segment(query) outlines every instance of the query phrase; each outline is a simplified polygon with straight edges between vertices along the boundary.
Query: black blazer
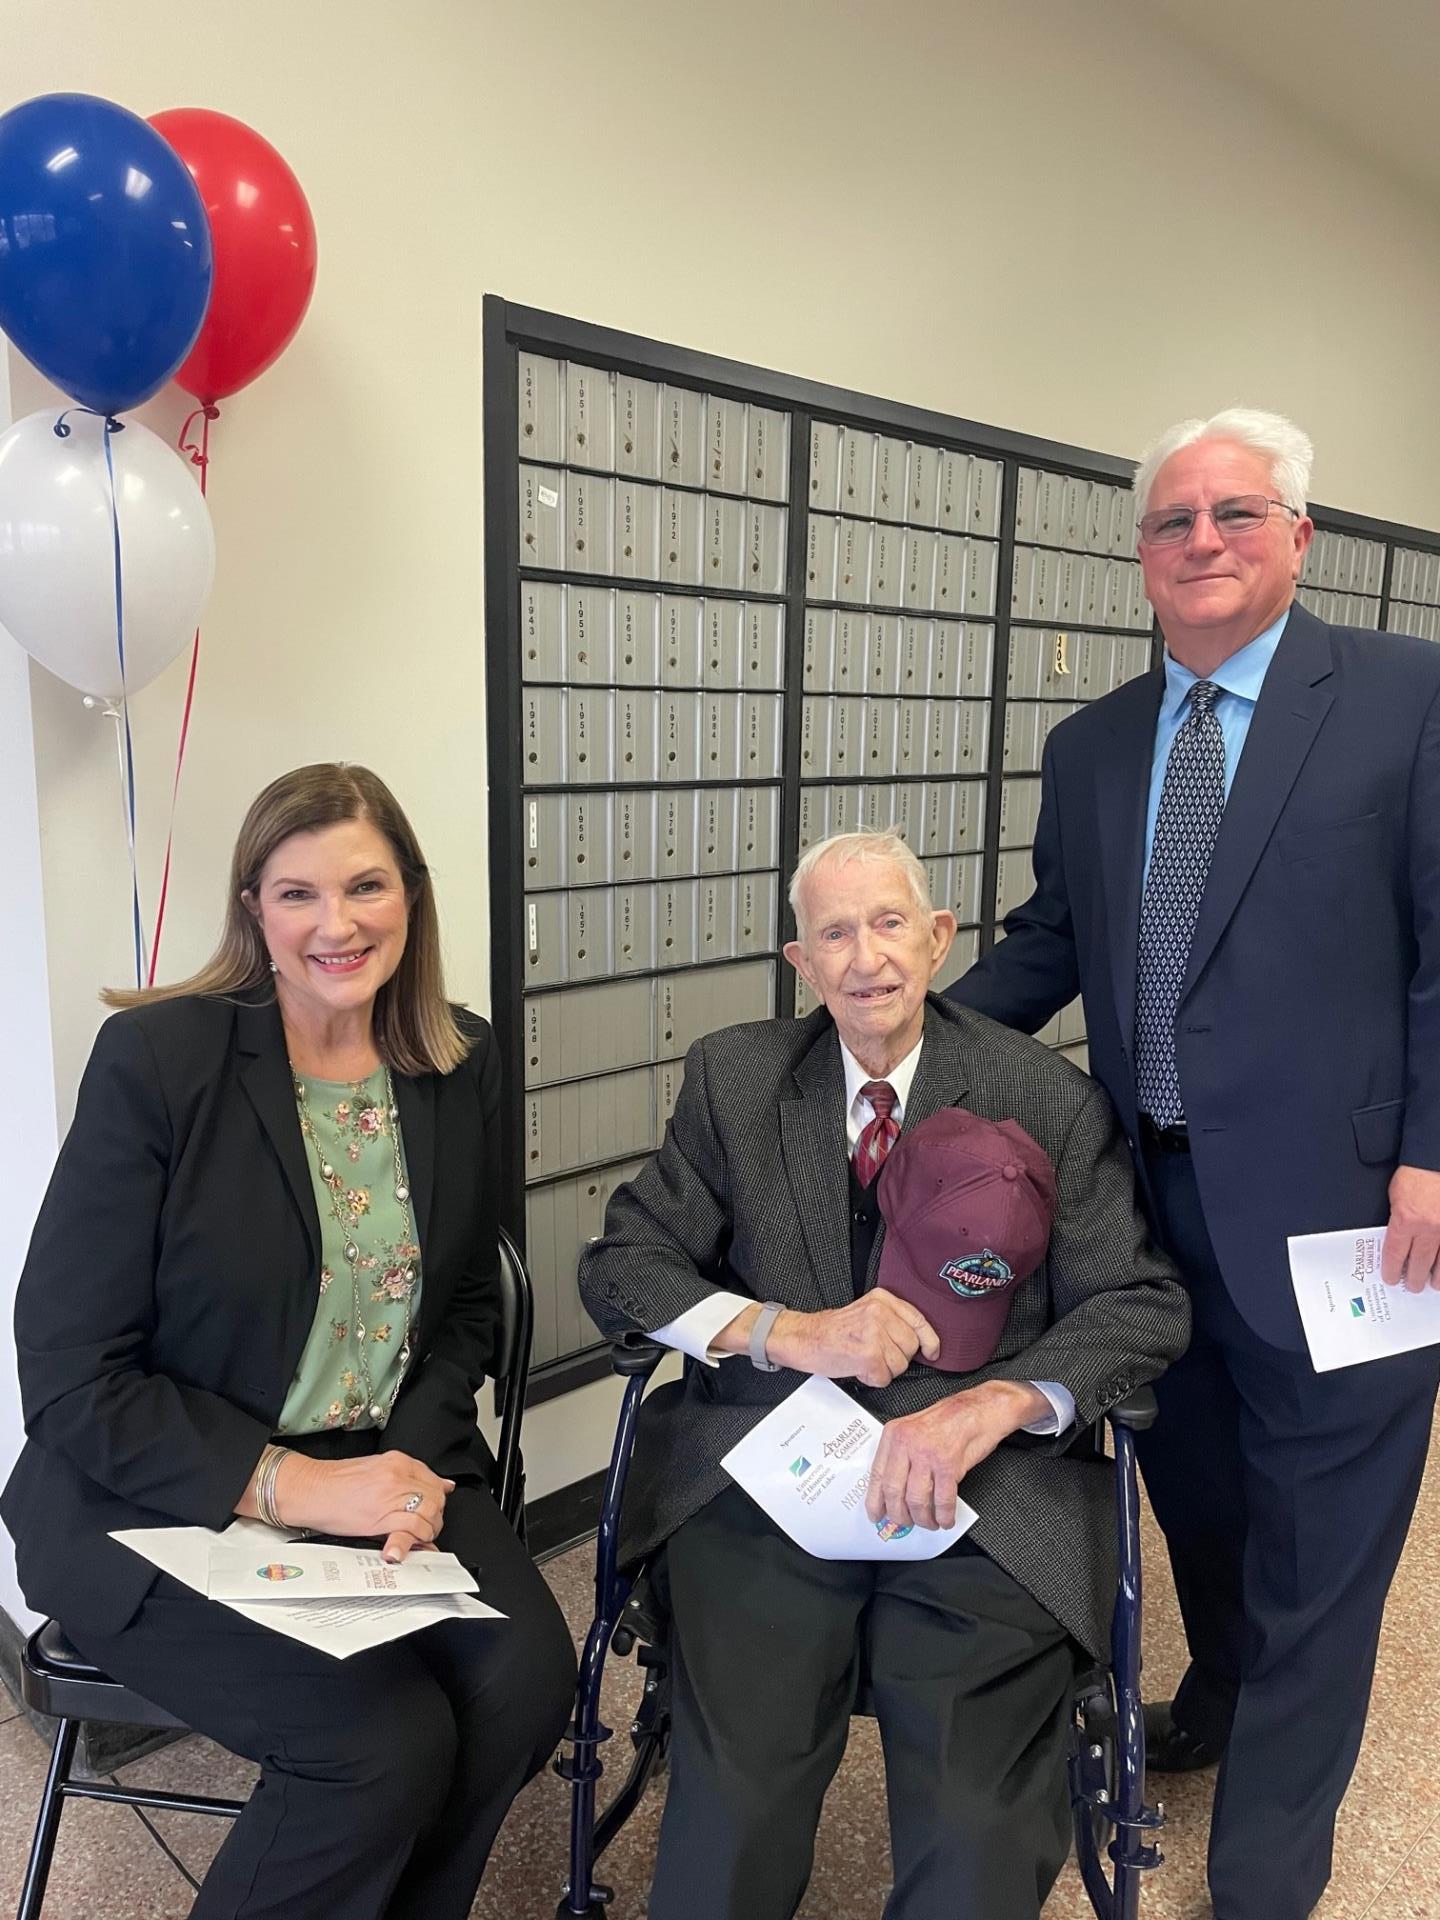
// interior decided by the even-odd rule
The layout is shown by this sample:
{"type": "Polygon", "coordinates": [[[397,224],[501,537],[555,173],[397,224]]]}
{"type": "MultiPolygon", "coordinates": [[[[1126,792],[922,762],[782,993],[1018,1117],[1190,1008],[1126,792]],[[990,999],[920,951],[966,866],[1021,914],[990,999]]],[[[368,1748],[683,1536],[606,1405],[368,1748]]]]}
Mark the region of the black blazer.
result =
{"type": "MultiPolygon", "coordinates": [[[[1224,814],[1193,942],[1176,1025],[1177,1054],[1197,1178],[1217,1259],[1237,1307],[1259,1334],[1280,1347],[1304,1348],[1288,1270],[1286,1235],[1382,1223],[1388,1215],[1387,1184],[1398,1161],[1440,1169],[1440,648],[1412,638],[1329,626],[1293,605],[1262,689],[1224,814]]],[[[1106,1088],[1133,1143],[1138,1125],[1132,1046],[1146,808],[1163,675],[1157,671],[1116,691],[1057,727],[1046,746],[1032,898],[1006,918],[1006,937],[949,991],[954,1000],[1031,1032],[1081,991],[1087,1019],[1090,1070],[1106,1088]]]]}
{"type": "MultiPolygon", "coordinates": [[[[27,1442],[0,1502],[28,1603],[72,1625],[115,1632],[131,1617],[157,1576],[148,1563],[106,1536],[111,1529],[186,1524],[225,1526],[278,1419],[317,1306],[320,1226],[277,1005],[249,994],[236,1001],[194,996],[113,1015],[100,1030],[80,1089],[77,1110],[41,1209],[16,1297],[16,1346],[27,1442]]],[[[404,1451],[462,1483],[484,1479],[490,1459],[476,1425],[475,1394],[490,1366],[498,1324],[498,1058],[488,1023],[461,1011],[473,1052],[449,1075],[394,1076],[423,1265],[412,1365],[378,1445],[404,1451]]]]}

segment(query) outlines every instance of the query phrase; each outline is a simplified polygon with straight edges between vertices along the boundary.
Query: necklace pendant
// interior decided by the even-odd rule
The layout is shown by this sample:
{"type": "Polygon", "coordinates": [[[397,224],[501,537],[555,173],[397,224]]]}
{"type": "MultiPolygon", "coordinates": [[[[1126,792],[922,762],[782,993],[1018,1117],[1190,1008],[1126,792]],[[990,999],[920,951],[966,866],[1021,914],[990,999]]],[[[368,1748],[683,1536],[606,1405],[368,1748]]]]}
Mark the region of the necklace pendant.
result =
{"type": "Polygon", "coordinates": [[[407,1185],[402,1183],[395,1188],[395,1197],[397,1201],[403,1203],[409,1200],[410,1194],[410,1190],[407,1185]]]}
{"type": "Polygon", "coordinates": [[[362,1343],[366,1336],[366,1329],[363,1323],[357,1321],[355,1329],[357,1337],[362,1343]]]}
{"type": "Polygon", "coordinates": [[[372,1419],[377,1422],[383,1421],[384,1415],[384,1409],[378,1404],[372,1404],[369,1409],[369,1414],[372,1419]]]}
{"type": "Polygon", "coordinates": [[[348,1241],[344,1248],[344,1255],[347,1261],[353,1265],[359,1258],[359,1247],[352,1241],[348,1241]]]}
{"type": "Polygon", "coordinates": [[[389,1116],[392,1121],[397,1121],[399,1117],[399,1111],[398,1106],[391,1106],[389,1110],[389,1116]]]}
{"type": "Polygon", "coordinates": [[[334,1169],[328,1162],[322,1162],[320,1170],[323,1178],[327,1182],[333,1179],[334,1169]]]}

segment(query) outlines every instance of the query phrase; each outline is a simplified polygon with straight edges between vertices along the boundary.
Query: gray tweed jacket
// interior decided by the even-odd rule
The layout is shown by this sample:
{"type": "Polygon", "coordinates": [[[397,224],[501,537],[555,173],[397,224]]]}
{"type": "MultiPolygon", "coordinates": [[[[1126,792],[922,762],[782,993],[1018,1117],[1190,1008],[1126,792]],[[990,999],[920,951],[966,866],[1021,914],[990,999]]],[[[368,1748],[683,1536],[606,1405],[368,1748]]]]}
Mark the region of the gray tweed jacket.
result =
{"type": "MultiPolygon", "coordinates": [[[[923,1048],[904,1116],[906,1129],[947,1104],[1022,1123],[1058,1168],[1058,1207],[1046,1261],[1016,1292],[995,1356],[984,1369],[963,1377],[915,1364],[884,1390],[844,1385],[881,1420],[912,1413],[985,1378],[1052,1380],[1067,1386],[1077,1403],[1077,1426],[1058,1441],[1016,1436],[966,1476],[963,1495],[981,1516],[971,1536],[1094,1654],[1104,1656],[1114,1595],[1113,1471],[1088,1444],[1090,1426],[1114,1403],[1161,1372],[1188,1343],[1190,1305],[1170,1263],[1150,1242],[1135,1203],[1131,1159],[1103,1089],[1040,1044],[951,1002],[927,1000],[923,1048]]],[[[581,1257],[580,1292],[599,1327],[611,1339],[664,1326],[720,1287],[810,1312],[839,1307],[852,1300],[843,1063],[833,1022],[823,1008],[801,1021],[772,1020],[718,1030],[690,1048],[678,1103],[660,1151],[609,1202],[605,1233],[581,1257]]],[[[720,1457],[801,1381],[791,1370],[768,1375],[733,1357],[714,1369],[697,1365],[646,1398],[626,1502],[622,1551],[627,1563],[645,1556],[729,1484],[720,1457]]],[[[869,1269],[874,1284],[884,1224],[869,1269]]]]}

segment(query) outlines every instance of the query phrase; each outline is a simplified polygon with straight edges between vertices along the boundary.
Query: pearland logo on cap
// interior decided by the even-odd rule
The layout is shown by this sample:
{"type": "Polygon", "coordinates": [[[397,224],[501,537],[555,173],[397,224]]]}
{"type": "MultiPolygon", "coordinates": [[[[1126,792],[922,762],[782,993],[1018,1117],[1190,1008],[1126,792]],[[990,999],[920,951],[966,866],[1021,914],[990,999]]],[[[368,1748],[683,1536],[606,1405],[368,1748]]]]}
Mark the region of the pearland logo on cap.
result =
{"type": "Polygon", "coordinates": [[[900,1134],[878,1178],[879,1205],[886,1224],[877,1283],[916,1306],[933,1326],[941,1343],[935,1366],[944,1371],[967,1372],[984,1365],[996,1351],[1016,1287],[1044,1262],[1056,1201],[1055,1171],[1043,1148],[1014,1120],[993,1121],[959,1108],[945,1108],[900,1134]]]}
{"type": "Polygon", "coordinates": [[[954,1292],[963,1298],[974,1298],[1010,1285],[1016,1277],[1010,1265],[987,1247],[982,1253],[949,1260],[940,1268],[939,1277],[947,1281],[954,1292]]]}

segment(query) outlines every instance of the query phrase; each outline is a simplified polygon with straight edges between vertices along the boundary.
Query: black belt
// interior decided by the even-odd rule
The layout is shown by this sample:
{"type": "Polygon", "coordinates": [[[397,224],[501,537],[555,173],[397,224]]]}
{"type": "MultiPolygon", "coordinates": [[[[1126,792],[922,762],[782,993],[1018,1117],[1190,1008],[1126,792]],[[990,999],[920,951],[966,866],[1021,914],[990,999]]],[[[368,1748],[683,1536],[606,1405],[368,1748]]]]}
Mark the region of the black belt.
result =
{"type": "Polygon", "coordinates": [[[1188,1128],[1185,1124],[1166,1127],[1158,1127],[1149,1115],[1141,1113],[1139,1117],[1139,1131],[1141,1140],[1145,1147],[1159,1152],[1175,1154],[1189,1154],[1191,1150],[1188,1128]]]}

